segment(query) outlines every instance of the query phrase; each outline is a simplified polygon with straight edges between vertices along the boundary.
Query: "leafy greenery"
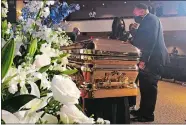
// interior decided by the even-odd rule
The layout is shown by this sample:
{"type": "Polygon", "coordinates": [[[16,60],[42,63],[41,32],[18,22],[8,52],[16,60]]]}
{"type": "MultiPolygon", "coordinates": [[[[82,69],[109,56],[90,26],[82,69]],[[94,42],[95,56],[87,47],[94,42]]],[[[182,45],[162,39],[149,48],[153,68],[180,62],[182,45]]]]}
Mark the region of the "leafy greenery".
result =
{"type": "Polygon", "coordinates": [[[2,101],[2,109],[10,112],[13,113],[17,112],[19,109],[27,103],[35,98],[37,98],[36,96],[28,94],[24,94],[26,95],[13,96],[15,97],[10,98],[7,100],[2,101]]]}
{"type": "Polygon", "coordinates": [[[57,117],[58,116],[57,112],[59,112],[62,106],[62,104],[61,103],[57,101],[52,97],[49,102],[48,104],[44,109],[45,113],[47,113],[53,115],[57,117]]]}
{"type": "Polygon", "coordinates": [[[1,72],[2,74],[1,79],[3,79],[7,73],[9,69],[12,65],[14,56],[15,46],[15,42],[12,38],[10,41],[6,43],[2,49],[2,53],[1,57],[2,55],[1,59],[2,63],[2,68],[1,72]]]}
{"type": "Polygon", "coordinates": [[[45,72],[49,69],[50,65],[46,65],[48,66],[41,67],[39,70],[40,74],[41,73],[45,72]]]}
{"type": "Polygon", "coordinates": [[[75,73],[79,71],[76,69],[72,69],[70,70],[66,70],[61,72],[62,74],[69,75],[75,74],[75,73]]]}
{"type": "Polygon", "coordinates": [[[2,119],[1,120],[1,124],[6,124],[2,119]]]}

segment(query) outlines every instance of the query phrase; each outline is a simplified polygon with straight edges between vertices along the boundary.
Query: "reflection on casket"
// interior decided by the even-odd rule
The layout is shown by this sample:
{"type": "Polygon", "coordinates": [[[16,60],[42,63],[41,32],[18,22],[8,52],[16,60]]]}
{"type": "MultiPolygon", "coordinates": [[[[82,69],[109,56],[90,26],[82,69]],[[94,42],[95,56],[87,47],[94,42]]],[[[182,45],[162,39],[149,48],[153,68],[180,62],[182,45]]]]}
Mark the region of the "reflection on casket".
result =
{"type": "Polygon", "coordinates": [[[138,69],[136,65],[138,61],[139,55],[139,50],[130,44],[123,44],[121,41],[115,40],[96,38],[97,39],[92,39],[72,44],[72,45],[64,47],[60,47],[63,51],[71,54],[69,58],[70,65],[77,68],[81,70],[82,74],[81,80],[77,75],[75,78],[79,88],[81,89],[84,109],[87,110],[87,114],[91,115],[92,112],[97,117],[102,117],[107,119],[111,121],[111,123],[130,123],[129,120],[128,102],[127,97],[130,96],[137,96],[137,89],[134,83],[138,73],[138,69]],[[110,115],[105,115],[105,113],[110,113],[110,115]]]}

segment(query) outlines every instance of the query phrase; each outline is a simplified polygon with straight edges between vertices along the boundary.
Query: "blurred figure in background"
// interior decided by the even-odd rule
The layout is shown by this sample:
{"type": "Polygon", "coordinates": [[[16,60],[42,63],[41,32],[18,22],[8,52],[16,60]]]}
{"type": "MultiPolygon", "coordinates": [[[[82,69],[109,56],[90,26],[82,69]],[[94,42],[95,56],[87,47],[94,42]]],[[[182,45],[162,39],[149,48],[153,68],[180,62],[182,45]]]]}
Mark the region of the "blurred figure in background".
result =
{"type": "Polygon", "coordinates": [[[174,47],[172,51],[171,55],[176,56],[178,55],[178,51],[176,47],[174,47]]]}
{"type": "Polygon", "coordinates": [[[77,39],[78,35],[80,35],[80,29],[76,27],[75,28],[74,26],[73,31],[74,32],[68,33],[67,34],[70,38],[72,42],[75,42],[77,39]]]}
{"type": "Polygon", "coordinates": [[[112,31],[109,37],[111,39],[115,39],[123,41],[126,41],[128,39],[129,35],[126,30],[125,27],[125,23],[123,19],[124,18],[115,17],[112,24],[112,31]]]}

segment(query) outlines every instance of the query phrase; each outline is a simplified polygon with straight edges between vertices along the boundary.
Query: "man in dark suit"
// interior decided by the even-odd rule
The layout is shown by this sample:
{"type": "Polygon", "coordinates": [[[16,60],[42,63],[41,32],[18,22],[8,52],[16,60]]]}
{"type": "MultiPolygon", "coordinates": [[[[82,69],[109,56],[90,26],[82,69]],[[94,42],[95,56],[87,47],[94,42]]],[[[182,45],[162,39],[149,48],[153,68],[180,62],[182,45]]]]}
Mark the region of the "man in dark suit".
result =
{"type": "Polygon", "coordinates": [[[135,22],[139,24],[139,27],[137,28],[137,24],[134,24],[134,28],[136,28],[137,29],[134,36],[134,37],[131,42],[133,45],[140,49],[141,53],[141,56],[140,61],[138,65],[139,69],[139,82],[141,98],[140,103],[140,108],[136,111],[132,111],[131,114],[136,117],[130,120],[141,122],[150,122],[154,121],[154,112],[156,103],[157,95],[157,84],[161,74],[163,65],[164,65],[169,62],[169,58],[167,49],[164,42],[164,39],[162,27],[160,20],[154,15],[150,13],[149,14],[148,6],[144,4],[138,4],[133,11],[135,22]]]}

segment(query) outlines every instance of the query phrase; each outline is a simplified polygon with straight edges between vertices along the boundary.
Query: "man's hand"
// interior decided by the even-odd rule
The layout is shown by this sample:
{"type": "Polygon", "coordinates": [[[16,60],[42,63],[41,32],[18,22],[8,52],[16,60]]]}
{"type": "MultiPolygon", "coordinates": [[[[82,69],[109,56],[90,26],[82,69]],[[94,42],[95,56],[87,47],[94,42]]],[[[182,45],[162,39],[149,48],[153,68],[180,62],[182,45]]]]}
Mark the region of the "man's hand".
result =
{"type": "Polygon", "coordinates": [[[139,64],[139,69],[140,69],[144,70],[145,66],[145,62],[140,61],[139,64]]]}
{"type": "Polygon", "coordinates": [[[134,23],[133,23],[131,27],[133,29],[138,29],[139,25],[140,24],[134,23]]]}

